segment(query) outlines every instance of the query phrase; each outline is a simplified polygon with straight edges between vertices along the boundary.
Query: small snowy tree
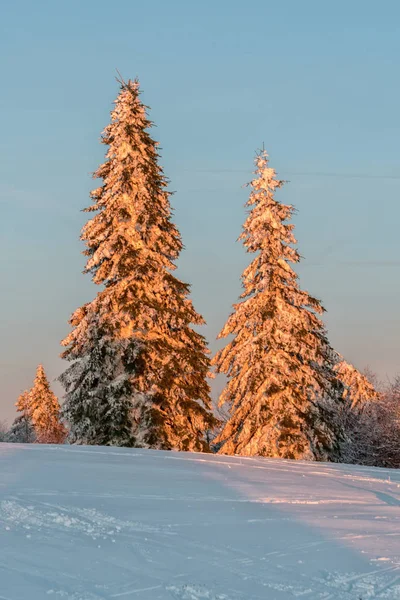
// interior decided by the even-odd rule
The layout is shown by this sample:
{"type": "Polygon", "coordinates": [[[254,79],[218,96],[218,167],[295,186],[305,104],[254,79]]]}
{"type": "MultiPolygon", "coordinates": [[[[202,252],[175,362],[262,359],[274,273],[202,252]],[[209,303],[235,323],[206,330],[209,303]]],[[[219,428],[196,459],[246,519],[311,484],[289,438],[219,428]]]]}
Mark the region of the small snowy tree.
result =
{"type": "MultiPolygon", "coordinates": [[[[400,377],[398,376],[387,385],[380,397],[379,401],[369,403],[369,412],[372,413],[374,425],[373,429],[375,438],[371,450],[373,455],[369,460],[369,464],[376,466],[396,468],[400,468],[400,377]]],[[[365,460],[363,464],[368,464],[365,460]]]]}
{"type": "Polygon", "coordinates": [[[50,385],[46,376],[43,366],[39,365],[37,369],[36,375],[33,386],[29,393],[27,398],[29,414],[31,418],[35,432],[37,443],[50,443],[59,444],[64,442],[66,435],[66,431],[63,425],[60,421],[60,406],[57,398],[50,388],[50,385]]]}
{"type": "Polygon", "coordinates": [[[83,228],[81,236],[87,247],[85,254],[88,258],[85,271],[92,275],[94,283],[103,287],[92,304],[78,310],[70,321],[75,330],[62,342],[67,348],[62,357],[77,362],[60,377],[67,389],[64,412],[76,441],[142,446],[165,449],[206,450],[205,432],[214,426],[207,380],[209,360],[205,338],[192,328],[204,322],[189,300],[189,286],[173,275],[182,246],[180,235],[172,220],[167,181],[158,162],[157,144],[147,133],[152,124],[140,99],[138,81],[123,82],[111,116],[111,122],[104,131],[102,141],[108,148],[105,161],[94,174],[103,184],[91,193],[93,203],[86,211],[96,213],[83,228]]]}
{"type": "Polygon", "coordinates": [[[17,411],[20,413],[14,421],[7,435],[6,442],[15,443],[32,443],[36,441],[36,437],[34,428],[31,417],[30,408],[30,395],[28,390],[25,390],[18,398],[16,404],[17,411]]]}
{"type": "Polygon", "coordinates": [[[22,415],[17,416],[11,426],[6,438],[6,441],[10,443],[34,443],[36,439],[34,428],[31,419],[27,416],[22,414],[22,415]]]}
{"type": "Polygon", "coordinates": [[[351,388],[345,404],[345,408],[340,416],[341,424],[345,434],[341,444],[342,462],[380,467],[400,468],[400,378],[398,377],[384,387],[378,384],[376,376],[368,370],[363,373],[354,374],[352,365],[349,370],[343,365],[341,371],[346,376],[342,380],[351,380],[356,391],[353,398],[358,394],[357,402],[352,404],[351,388]]]}
{"type": "Polygon", "coordinates": [[[318,401],[326,395],[337,403],[343,388],[335,376],[334,367],[337,358],[328,341],[324,325],[317,315],[324,310],[318,300],[299,288],[298,277],[290,264],[299,262],[300,256],[293,246],[296,242],[293,233],[294,225],[287,222],[294,212],[294,207],[280,203],[274,197],[275,191],[281,187],[283,182],[276,179],[275,170],[269,167],[267,154],[263,151],[256,158],[256,176],[251,183],[252,190],[247,204],[250,210],[240,238],[248,252],[256,253],[256,257],[245,270],[242,276],[244,291],[218,338],[232,335],[233,339],[217,353],[213,361],[217,371],[228,375],[228,382],[220,397],[220,404],[229,403],[230,418],[215,441],[220,447],[219,452],[225,454],[256,455],[297,459],[336,460],[339,454],[338,435],[331,424],[331,413],[318,401]]]}
{"type": "MultiPolygon", "coordinates": [[[[347,463],[363,463],[373,450],[374,445],[371,437],[376,426],[377,407],[373,406],[382,400],[382,396],[372,382],[376,380],[376,376],[367,370],[363,374],[339,355],[339,360],[335,367],[336,375],[343,385],[343,401],[338,410],[334,411],[333,417],[334,421],[343,434],[340,440],[341,461],[347,463]]],[[[324,402],[328,407],[332,404],[331,399],[325,397],[324,402]]]]}
{"type": "Polygon", "coordinates": [[[0,421],[0,442],[5,442],[7,437],[8,432],[8,428],[6,423],[4,421],[0,421]]]}
{"type": "Polygon", "coordinates": [[[353,365],[349,363],[340,356],[340,360],[335,367],[338,379],[343,383],[344,387],[343,397],[351,408],[361,407],[364,402],[377,400],[379,395],[374,386],[366,375],[357,370],[353,365]]]}

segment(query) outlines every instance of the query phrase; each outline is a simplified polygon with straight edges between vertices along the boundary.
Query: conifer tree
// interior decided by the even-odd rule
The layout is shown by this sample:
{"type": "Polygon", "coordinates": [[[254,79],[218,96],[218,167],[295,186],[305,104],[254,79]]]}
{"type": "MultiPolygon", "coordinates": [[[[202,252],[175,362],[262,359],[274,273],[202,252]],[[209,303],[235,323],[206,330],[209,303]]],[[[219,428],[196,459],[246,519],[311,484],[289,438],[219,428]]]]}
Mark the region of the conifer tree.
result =
{"type": "Polygon", "coordinates": [[[30,395],[28,390],[25,390],[18,398],[16,404],[17,411],[20,413],[15,419],[7,435],[7,441],[11,443],[32,443],[36,441],[36,436],[30,413],[30,395]]]}
{"type": "Polygon", "coordinates": [[[3,442],[7,441],[8,429],[6,422],[2,421],[0,421],[0,442],[3,442]]]}
{"type": "Polygon", "coordinates": [[[32,422],[28,416],[21,414],[15,418],[8,433],[7,432],[6,441],[9,443],[34,443],[36,440],[34,428],[32,422]]]}
{"type": "Polygon", "coordinates": [[[39,365],[37,369],[34,384],[27,397],[28,409],[33,425],[35,431],[36,441],[39,443],[50,443],[59,444],[64,442],[66,435],[66,431],[63,425],[60,421],[60,406],[57,398],[50,388],[50,385],[46,376],[43,366],[39,365]]]}
{"type": "Polygon", "coordinates": [[[337,432],[332,430],[329,411],[318,400],[327,396],[337,402],[343,390],[334,373],[336,355],[328,341],[324,325],[318,316],[324,310],[318,300],[300,289],[297,275],[291,265],[299,262],[300,256],[295,248],[294,225],[288,222],[295,209],[275,199],[274,194],[283,184],[268,165],[268,156],[263,150],[256,158],[256,175],[251,184],[252,190],[247,204],[249,212],[240,237],[247,251],[256,255],[242,275],[243,291],[240,302],[234,305],[234,310],[220,334],[219,339],[232,335],[233,339],[213,359],[217,372],[228,375],[228,382],[220,397],[220,404],[229,403],[230,417],[215,442],[220,445],[219,452],[225,454],[256,455],[297,459],[324,460],[336,460],[339,452],[337,432]]]}
{"type": "Polygon", "coordinates": [[[95,214],[82,229],[81,239],[85,242],[87,261],[85,272],[91,273],[94,283],[103,287],[94,301],[73,315],[71,323],[75,330],[62,342],[67,348],[62,357],[77,363],[60,378],[66,384],[65,413],[75,440],[101,439],[103,443],[186,450],[207,450],[204,432],[212,427],[215,421],[210,411],[209,387],[206,378],[210,366],[205,338],[192,328],[205,323],[189,300],[189,286],[173,275],[182,246],[180,234],[173,223],[167,181],[159,164],[158,144],[152,139],[148,131],[152,124],[139,97],[139,82],[121,82],[121,88],[111,115],[111,122],[103,132],[102,141],[108,148],[105,161],[93,175],[103,183],[91,193],[93,203],[86,211],[95,214]],[[108,357],[106,361],[100,358],[102,353],[108,357]]]}

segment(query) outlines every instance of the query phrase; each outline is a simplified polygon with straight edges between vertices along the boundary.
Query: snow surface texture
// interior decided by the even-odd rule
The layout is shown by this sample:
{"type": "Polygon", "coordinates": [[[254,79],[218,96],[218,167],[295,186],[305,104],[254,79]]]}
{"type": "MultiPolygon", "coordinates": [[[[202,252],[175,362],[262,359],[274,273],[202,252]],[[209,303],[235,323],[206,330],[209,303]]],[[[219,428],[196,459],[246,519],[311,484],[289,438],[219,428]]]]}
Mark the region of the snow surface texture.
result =
{"type": "Polygon", "coordinates": [[[103,599],[186,600],[283,600],[295,598],[333,600],[400,599],[400,471],[326,464],[115,448],[0,444],[0,600],[98,600],[103,599]]]}

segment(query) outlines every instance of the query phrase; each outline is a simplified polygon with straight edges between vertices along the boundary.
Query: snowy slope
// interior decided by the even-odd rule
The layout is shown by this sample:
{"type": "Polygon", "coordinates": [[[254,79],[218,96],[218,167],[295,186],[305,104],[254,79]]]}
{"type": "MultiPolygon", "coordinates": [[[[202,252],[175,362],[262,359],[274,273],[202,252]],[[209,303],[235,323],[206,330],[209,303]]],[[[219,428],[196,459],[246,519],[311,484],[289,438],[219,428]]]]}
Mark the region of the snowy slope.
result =
{"type": "Polygon", "coordinates": [[[124,600],[228,600],[335,599],[400,598],[400,473],[396,471],[307,463],[135,450],[31,445],[23,446],[0,444],[0,600],[92,600],[120,598],[124,600]]]}

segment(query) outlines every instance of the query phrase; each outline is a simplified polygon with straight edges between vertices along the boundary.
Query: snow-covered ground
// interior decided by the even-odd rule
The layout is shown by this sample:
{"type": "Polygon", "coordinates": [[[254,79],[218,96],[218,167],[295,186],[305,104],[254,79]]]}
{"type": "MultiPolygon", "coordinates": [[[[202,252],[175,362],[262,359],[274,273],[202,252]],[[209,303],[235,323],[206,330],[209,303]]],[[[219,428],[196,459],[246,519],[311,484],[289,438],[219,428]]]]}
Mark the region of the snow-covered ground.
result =
{"type": "Polygon", "coordinates": [[[113,599],[226,600],[337,599],[400,598],[400,472],[338,465],[120,449],[0,444],[0,600],[86,600],[113,599]]]}

